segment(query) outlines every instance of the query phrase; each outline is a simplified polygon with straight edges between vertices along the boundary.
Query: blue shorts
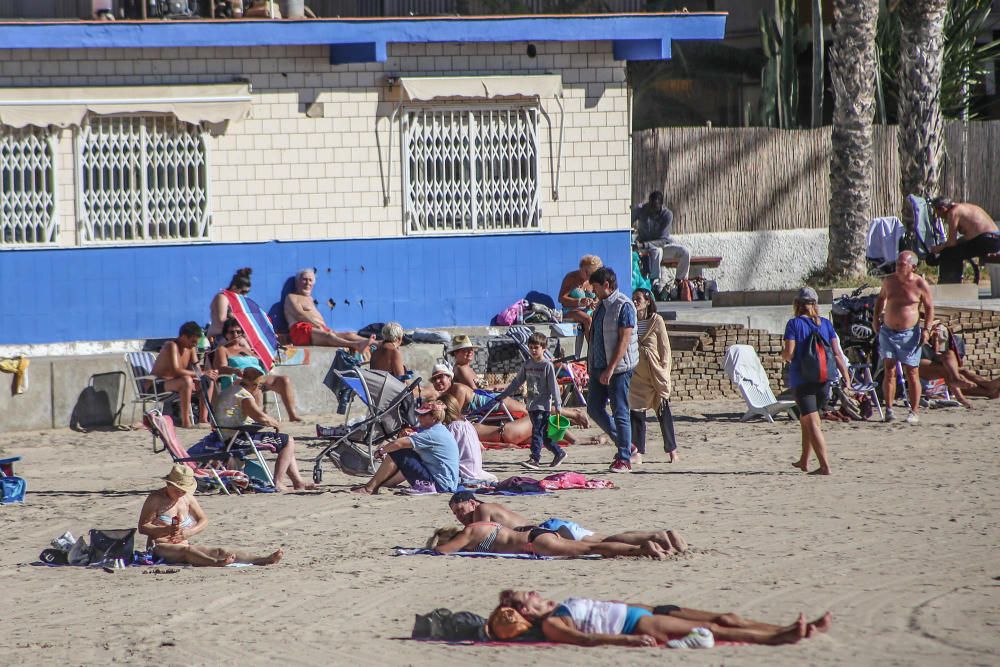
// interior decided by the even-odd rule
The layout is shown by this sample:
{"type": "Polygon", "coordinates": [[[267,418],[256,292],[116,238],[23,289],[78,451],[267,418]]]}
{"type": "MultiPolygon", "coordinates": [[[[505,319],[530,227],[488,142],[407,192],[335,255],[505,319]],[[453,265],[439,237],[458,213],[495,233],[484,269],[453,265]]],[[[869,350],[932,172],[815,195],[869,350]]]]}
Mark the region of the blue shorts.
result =
{"type": "Polygon", "coordinates": [[[411,487],[417,488],[415,482],[420,481],[431,484],[433,484],[433,477],[420,457],[413,449],[406,448],[390,452],[388,454],[411,487]]]}
{"type": "Polygon", "coordinates": [[[565,538],[577,541],[594,534],[593,532],[585,529],[577,523],[556,518],[551,518],[538,525],[541,528],[555,531],[565,538]]]}
{"type": "Polygon", "coordinates": [[[627,606],[625,621],[622,630],[622,634],[634,634],[638,623],[641,618],[648,616],[653,616],[652,612],[644,608],[627,606]]]}
{"type": "Polygon", "coordinates": [[[918,324],[912,328],[901,331],[897,331],[883,325],[879,330],[878,339],[880,358],[885,359],[891,359],[907,366],[914,367],[919,366],[921,356],[922,338],[921,328],[918,324]]]}

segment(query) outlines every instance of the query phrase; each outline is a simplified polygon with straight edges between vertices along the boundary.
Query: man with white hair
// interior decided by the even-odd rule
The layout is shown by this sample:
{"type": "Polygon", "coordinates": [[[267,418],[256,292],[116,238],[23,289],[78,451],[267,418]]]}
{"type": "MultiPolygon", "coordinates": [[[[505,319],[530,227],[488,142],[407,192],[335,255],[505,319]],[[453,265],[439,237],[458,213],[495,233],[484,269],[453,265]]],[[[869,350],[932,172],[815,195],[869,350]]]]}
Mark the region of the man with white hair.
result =
{"type": "Polygon", "coordinates": [[[898,256],[895,272],[885,277],[876,304],[873,325],[878,337],[879,354],[883,360],[884,370],[883,393],[886,405],[885,422],[894,420],[892,408],[895,395],[897,379],[896,371],[897,363],[901,364],[906,375],[910,412],[906,419],[909,424],[919,423],[918,411],[921,392],[919,369],[922,345],[927,342],[934,317],[934,307],[928,283],[913,271],[918,259],[912,251],[903,251],[898,256]],[[923,310],[925,326],[921,329],[918,318],[923,310]]]}
{"type": "Polygon", "coordinates": [[[323,317],[316,307],[317,301],[312,297],[316,279],[315,270],[306,267],[297,272],[295,278],[295,290],[286,296],[284,304],[284,314],[289,327],[290,341],[295,345],[310,345],[348,348],[356,351],[367,357],[375,337],[365,338],[350,332],[336,332],[327,327],[323,317]]]}

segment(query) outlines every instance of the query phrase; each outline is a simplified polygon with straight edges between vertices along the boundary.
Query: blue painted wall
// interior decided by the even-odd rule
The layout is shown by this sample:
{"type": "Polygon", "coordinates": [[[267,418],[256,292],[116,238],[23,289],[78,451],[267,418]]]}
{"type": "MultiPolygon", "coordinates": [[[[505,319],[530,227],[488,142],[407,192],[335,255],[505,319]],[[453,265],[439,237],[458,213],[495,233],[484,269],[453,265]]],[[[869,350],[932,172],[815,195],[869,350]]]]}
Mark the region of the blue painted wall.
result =
{"type": "Polygon", "coordinates": [[[397,320],[406,328],[487,324],[496,313],[533,290],[554,296],[565,273],[575,268],[581,255],[598,254],[628,285],[630,274],[629,235],[628,231],[553,234],[532,234],[196,245],[22,250],[0,252],[0,344],[22,344],[166,337],[175,335],[179,325],[188,320],[209,321],[208,304],[217,291],[225,287],[237,267],[253,267],[251,297],[267,309],[279,301],[286,280],[302,267],[318,269],[314,295],[327,322],[335,328],[357,328],[371,322],[397,320]],[[338,304],[332,311],[325,304],[330,297],[338,304]]]}

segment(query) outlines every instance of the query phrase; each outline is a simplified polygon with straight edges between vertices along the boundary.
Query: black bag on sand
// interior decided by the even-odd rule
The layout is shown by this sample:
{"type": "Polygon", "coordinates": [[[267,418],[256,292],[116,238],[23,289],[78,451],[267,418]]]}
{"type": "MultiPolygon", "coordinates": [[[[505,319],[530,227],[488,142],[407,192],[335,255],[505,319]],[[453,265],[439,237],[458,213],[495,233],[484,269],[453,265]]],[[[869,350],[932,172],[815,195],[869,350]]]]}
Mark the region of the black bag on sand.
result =
{"type": "Polygon", "coordinates": [[[446,608],[439,608],[427,614],[416,614],[411,637],[415,639],[462,640],[474,640],[483,638],[486,619],[476,614],[469,612],[460,612],[454,613],[446,608]]]}
{"type": "Polygon", "coordinates": [[[135,528],[128,529],[106,530],[90,529],[90,564],[94,565],[120,558],[125,560],[126,564],[131,563],[133,557],[135,528]]]}

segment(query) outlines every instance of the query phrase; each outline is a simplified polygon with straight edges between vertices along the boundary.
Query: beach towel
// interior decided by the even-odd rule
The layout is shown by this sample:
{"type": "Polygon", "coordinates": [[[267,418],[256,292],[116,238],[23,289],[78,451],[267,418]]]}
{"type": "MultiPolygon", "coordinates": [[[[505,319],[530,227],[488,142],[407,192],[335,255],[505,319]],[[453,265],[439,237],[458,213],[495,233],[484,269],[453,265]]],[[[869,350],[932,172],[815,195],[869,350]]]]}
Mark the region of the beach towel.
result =
{"type": "Polygon", "coordinates": [[[587,555],[571,557],[561,556],[544,556],[528,554],[485,553],[477,552],[456,552],[445,554],[439,552],[431,549],[421,548],[407,548],[396,546],[393,550],[393,555],[398,556],[413,556],[418,555],[441,556],[452,556],[478,558],[498,558],[532,560],[552,560],[583,559],[593,560],[602,558],[598,555],[587,555]]]}
{"type": "Polygon", "coordinates": [[[573,489],[607,489],[616,488],[613,482],[608,480],[593,478],[588,478],[582,474],[575,472],[568,471],[550,475],[542,479],[539,483],[542,488],[546,490],[573,489]]]}
{"type": "Polygon", "coordinates": [[[309,365],[311,360],[309,349],[289,345],[279,349],[276,360],[276,365],[286,366],[299,365],[309,365]]]}
{"type": "Polygon", "coordinates": [[[250,346],[260,359],[266,371],[270,371],[275,364],[278,357],[278,342],[273,325],[266,312],[253,300],[229,290],[223,290],[222,293],[226,299],[230,310],[243,329],[245,338],[250,346]]]}
{"type": "Polygon", "coordinates": [[[475,490],[479,495],[501,495],[505,496],[522,495],[542,495],[554,490],[587,489],[609,489],[616,488],[613,482],[604,479],[588,478],[581,473],[567,471],[553,474],[539,480],[525,476],[513,476],[500,481],[493,485],[484,485],[475,490]]]}
{"type": "MultiPolygon", "coordinates": [[[[530,448],[530,439],[520,443],[511,443],[499,441],[489,441],[480,439],[481,443],[484,449],[490,449],[494,450],[515,448],[526,449],[530,448]]],[[[573,444],[564,440],[558,443],[559,446],[564,448],[573,444]]]]}

